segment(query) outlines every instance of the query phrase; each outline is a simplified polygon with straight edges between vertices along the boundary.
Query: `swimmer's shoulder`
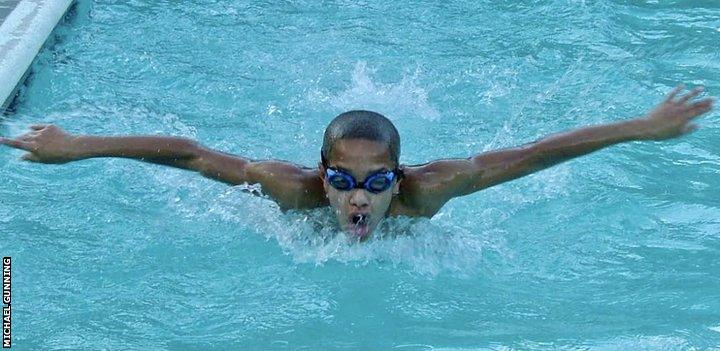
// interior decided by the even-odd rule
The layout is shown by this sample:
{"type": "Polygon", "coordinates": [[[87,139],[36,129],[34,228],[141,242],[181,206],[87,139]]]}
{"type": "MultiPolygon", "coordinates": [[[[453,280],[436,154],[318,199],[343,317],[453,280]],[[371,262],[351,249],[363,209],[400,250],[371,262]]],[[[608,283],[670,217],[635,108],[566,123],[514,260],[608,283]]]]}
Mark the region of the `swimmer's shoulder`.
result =
{"type": "Polygon", "coordinates": [[[247,171],[252,182],[261,184],[264,193],[274,200],[282,210],[299,209],[310,209],[329,205],[324,193],[322,180],[319,176],[318,169],[304,167],[283,161],[263,161],[255,163],[253,167],[247,171]]]}
{"type": "Polygon", "coordinates": [[[320,207],[328,206],[329,203],[324,191],[322,179],[318,174],[318,168],[313,168],[301,167],[289,178],[289,183],[286,189],[289,193],[290,197],[294,199],[293,203],[291,207],[298,209],[310,209],[320,207]]]}
{"type": "Polygon", "coordinates": [[[432,173],[434,172],[433,167],[428,167],[428,164],[422,165],[401,166],[404,176],[400,184],[400,190],[398,195],[393,197],[388,215],[393,216],[426,217],[431,217],[437,213],[442,206],[434,199],[432,194],[435,181],[432,173]]]}

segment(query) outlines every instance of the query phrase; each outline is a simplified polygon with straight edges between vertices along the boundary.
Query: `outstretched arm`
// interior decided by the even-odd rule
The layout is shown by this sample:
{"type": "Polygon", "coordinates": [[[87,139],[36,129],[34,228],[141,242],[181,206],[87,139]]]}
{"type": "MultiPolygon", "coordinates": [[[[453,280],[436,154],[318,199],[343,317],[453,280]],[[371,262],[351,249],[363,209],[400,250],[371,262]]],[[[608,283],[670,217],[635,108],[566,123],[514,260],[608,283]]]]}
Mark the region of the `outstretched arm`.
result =
{"type": "Polygon", "coordinates": [[[84,135],[74,136],[53,125],[33,125],[30,132],[14,139],[0,138],[0,144],[28,151],[22,159],[33,162],[60,164],[89,158],[104,157],[116,157],[129,158],[198,172],[207,177],[233,185],[246,183],[251,184],[260,184],[264,192],[276,201],[283,209],[314,207],[322,205],[322,188],[316,171],[281,161],[254,161],[203,147],[194,141],[185,138],[156,136],[125,136],[121,137],[89,136],[84,135]]]}
{"type": "Polygon", "coordinates": [[[579,156],[622,142],[641,140],[662,140],[677,137],[693,131],[698,127],[690,121],[712,109],[713,100],[707,99],[691,102],[703,89],[698,88],[681,97],[676,97],[682,88],[678,87],[659,105],[645,116],[630,120],[588,127],[557,134],[517,147],[487,152],[467,159],[440,160],[419,166],[407,168],[401,191],[407,204],[425,215],[433,215],[446,202],[453,197],[466,195],[485,188],[527,175],[579,156]]]}

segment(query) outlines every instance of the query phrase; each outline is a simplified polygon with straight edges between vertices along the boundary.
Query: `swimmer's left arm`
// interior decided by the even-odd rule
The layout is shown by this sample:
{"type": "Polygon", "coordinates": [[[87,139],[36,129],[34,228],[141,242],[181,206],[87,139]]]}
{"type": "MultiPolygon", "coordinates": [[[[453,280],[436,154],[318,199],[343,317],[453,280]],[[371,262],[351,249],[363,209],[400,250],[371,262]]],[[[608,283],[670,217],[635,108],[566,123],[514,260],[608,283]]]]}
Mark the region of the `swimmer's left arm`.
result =
{"type": "Polygon", "coordinates": [[[678,87],[658,106],[643,117],[573,130],[549,136],[534,142],[517,147],[491,151],[466,159],[440,160],[416,167],[408,167],[401,189],[406,202],[426,215],[432,215],[451,198],[464,195],[530,174],[576,157],[584,155],[618,143],[643,140],[663,140],[678,137],[689,133],[698,128],[691,121],[712,109],[713,100],[709,98],[693,102],[692,99],[701,93],[702,89],[695,89],[682,97],[676,98],[682,87],[678,87]]]}

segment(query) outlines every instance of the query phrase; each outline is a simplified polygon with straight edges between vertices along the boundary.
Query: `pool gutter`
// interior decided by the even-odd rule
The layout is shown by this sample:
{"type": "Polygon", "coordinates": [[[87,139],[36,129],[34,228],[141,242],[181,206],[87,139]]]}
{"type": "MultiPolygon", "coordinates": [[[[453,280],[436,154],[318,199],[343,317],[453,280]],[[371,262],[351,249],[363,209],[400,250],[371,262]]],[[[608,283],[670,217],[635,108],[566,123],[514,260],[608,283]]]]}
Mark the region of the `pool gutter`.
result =
{"type": "Polygon", "coordinates": [[[4,19],[0,17],[0,103],[0,111],[4,111],[13,100],[17,93],[17,89],[21,86],[33,61],[52,32],[55,27],[60,21],[74,0],[15,0],[5,2],[9,6],[15,6],[4,19]]]}

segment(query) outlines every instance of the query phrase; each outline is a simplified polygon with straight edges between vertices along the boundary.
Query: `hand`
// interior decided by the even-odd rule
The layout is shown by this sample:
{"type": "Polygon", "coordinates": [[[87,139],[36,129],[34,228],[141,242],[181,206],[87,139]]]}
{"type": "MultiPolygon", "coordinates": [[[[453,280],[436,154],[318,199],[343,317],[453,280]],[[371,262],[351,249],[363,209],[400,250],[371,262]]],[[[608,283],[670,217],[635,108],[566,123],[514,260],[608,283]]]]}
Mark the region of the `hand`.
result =
{"type": "Polygon", "coordinates": [[[31,131],[14,139],[0,137],[0,143],[15,148],[27,151],[29,152],[22,157],[23,160],[42,163],[54,163],[59,164],[73,161],[78,159],[77,151],[73,141],[77,139],[56,126],[39,124],[30,126],[31,131]]]}
{"type": "Polygon", "coordinates": [[[693,102],[691,100],[700,94],[704,89],[700,87],[694,89],[685,95],[675,99],[679,92],[683,90],[682,85],[675,88],[660,105],[650,112],[643,118],[641,118],[643,130],[641,132],[645,139],[658,140],[662,140],[681,136],[692,132],[698,128],[695,124],[691,123],[692,120],[712,109],[713,100],[709,98],[693,102]]]}

